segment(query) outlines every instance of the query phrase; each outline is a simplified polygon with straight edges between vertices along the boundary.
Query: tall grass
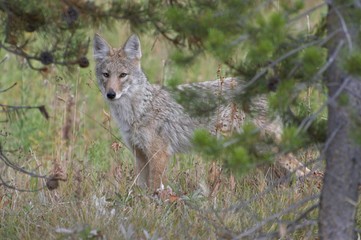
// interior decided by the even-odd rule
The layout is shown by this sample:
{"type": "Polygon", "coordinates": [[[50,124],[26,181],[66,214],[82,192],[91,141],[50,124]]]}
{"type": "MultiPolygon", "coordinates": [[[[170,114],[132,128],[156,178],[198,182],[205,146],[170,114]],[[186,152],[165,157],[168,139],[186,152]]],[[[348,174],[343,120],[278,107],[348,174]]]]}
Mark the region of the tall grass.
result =
{"type": "MultiPolygon", "coordinates": [[[[45,105],[50,116],[48,121],[36,110],[25,111],[19,116],[13,116],[9,120],[5,114],[0,117],[9,121],[1,123],[1,129],[10,135],[1,134],[1,144],[8,157],[20,166],[41,174],[50,174],[55,171],[61,171],[68,177],[55,191],[44,190],[32,192],[20,192],[1,187],[0,192],[0,239],[200,239],[230,238],[229,232],[241,232],[272,215],[283,210],[299,200],[318,192],[318,186],[313,181],[291,186],[283,184],[272,187],[268,171],[263,169],[256,169],[241,178],[234,180],[224,169],[221,174],[217,166],[211,163],[218,159],[205,159],[197,153],[177,155],[172,158],[168,169],[169,183],[178,200],[173,202],[158,199],[132,185],[134,180],[132,156],[123,144],[116,127],[109,117],[108,109],[97,87],[92,64],[89,69],[79,69],[70,73],[64,70],[55,68],[47,73],[39,74],[22,65],[20,60],[11,55],[9,60],[1,65],[0,88],[4,88],[16,82],[15,88],[0,94],[0,102],[4,104],[19,105],[45,105]]],[[[208,56],[203,56],[192,65],[185,68],[178,67],[170,61],[171,47],[165,42],[153,36],[142,36],[143,68],[152,83],[168,84],[175,76],[185,82],[199,81],[215,79],[217,74],[218,62],[208,56]]],[[[19,188],[31,190],[46,185],[43,180],[30,178],[1,165],[1,176],[11,184],[19,188]]],[[[287,222],[312,205],[316,201],[310,201],[296,210],[278,217],[260,228],[265,232],[281,231],[287,222]]],[[[121,25],[117,31],[102,32],[113,46],[120,46],[131,33],[127,28],[121,25]]],[[[294,232],[291,238],[314,238],[316,230],[315,225],[311,224],[306,230],[294,232]]],[[[317,148],[300,152],[298,157],[304,161],[318,156],[317,148]]],[[[313,211],[310,218],[316,219],[318,213],[313,211]]],[[[6,53],[0,52],[0,59],[6,53]]]]}

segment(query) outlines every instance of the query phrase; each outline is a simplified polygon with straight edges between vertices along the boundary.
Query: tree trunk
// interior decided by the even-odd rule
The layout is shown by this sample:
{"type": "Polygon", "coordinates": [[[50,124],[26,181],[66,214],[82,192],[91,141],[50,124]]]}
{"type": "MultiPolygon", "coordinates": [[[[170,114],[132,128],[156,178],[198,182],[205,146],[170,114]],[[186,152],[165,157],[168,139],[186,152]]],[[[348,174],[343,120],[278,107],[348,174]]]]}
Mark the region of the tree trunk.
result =
{"type": "Polygon", "coordinates": [[[336,99],[333,101],[331,100],[328,106],[328,144],[325,145],[326,149],[326,168],[323,187],[320,200],[319,231],[321,239],[325,239],[329,240],[336,239],[355,239],[355,216],[358,199],[358,184],[360,176],[361,166],[361,145],[355,142],[355,133],[361,133],[361,78],[349,75],[341,68],[345,63],[345,58],[360,45],[357,38],[359,34],[356,11],[361,11],[344,2],[351,2],[345,1],[329,0],[329,10],[327,18],[327,26],[329,35],[338,29],[342,30],[328,43],[329,57],[344,43],[342,48],[336,59],[328,69],[325,81],[328,91],[329,99],[336,99]]]}

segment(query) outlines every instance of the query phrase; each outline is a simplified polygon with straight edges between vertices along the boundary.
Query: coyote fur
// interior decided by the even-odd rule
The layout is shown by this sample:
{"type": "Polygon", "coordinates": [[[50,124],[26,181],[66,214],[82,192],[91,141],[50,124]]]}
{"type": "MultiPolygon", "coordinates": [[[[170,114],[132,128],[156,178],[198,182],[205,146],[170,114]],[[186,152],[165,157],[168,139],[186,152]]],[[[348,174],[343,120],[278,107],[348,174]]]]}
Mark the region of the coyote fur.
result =
{"type": "MultiPolygon", "coordinates": [[[[137,184],[143,187],[150,187],[153,191],[160,187],[166,181],[165,172],[168,160],[173,154],[186,151],[191,148],[191,142],[194,131],[198,128],[206,128],[213,134],[225,133],[235,131],[241,131],[246,113],[231,103],[222,104],[211,119],[203,121],[198,117],[192,117],[184,111],[183,107],[174,100],[168,91],[161,86],[150,84],[141,68],[141,60],[142,54],[139,38],[135,35],[130,36],[122,48],[112,48],[103,38],[96,34],[94,38],[94,57],[96,64],[96,75],[100,90],[110,107],[112,117],[117,121],[123,139],[126,145],[135,156],[135,171],[137,178],[137,184]]],[[[262,134],[271,136],[277,141],[281,140],[282,126],[280,119],[270,120],[267,116],[267,102],[265,97],[258,97],[252,102],[251,107],[260,114],[251,120],[260,129],[262,134]]],[[[275,159],[280,165],[290,171],[295,171],[297,176],[305,176],[310,170],[302,165],[292,154],[285,155],[279,154],[275,159]]],[[[178,86],[179,90],[195,89],[197,91],[205,91],[216,93],[220,87],[220,80],[190,84],[185,84],[178,86]]],[[[239,91],[242,85],[238,79],[232,78],[221,79],[222,89],[226,96],[230,96],[233,91],[239,91]]]]}

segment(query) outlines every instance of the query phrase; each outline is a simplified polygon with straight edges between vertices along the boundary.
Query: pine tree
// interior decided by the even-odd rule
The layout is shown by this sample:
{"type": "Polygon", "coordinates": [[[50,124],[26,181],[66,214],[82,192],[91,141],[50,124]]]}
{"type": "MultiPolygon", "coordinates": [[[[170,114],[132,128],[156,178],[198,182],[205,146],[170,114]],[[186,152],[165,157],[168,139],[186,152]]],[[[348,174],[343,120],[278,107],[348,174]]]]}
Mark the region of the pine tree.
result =
{"type": "MultiPolygon", "coordinates": [[[[360,127],[361,117],[360,100],[361,92],[359,67],[361,63],[360,42],[361,4],[357,1],[328,1],[328,6],[322,2],[309,7],[310,1],[241,1],[237,0],[223,1],[204,0],[200,1],[184,1],[180,0],[140,2],[113,1],[100,6],[91,1],[45,1],[39,6],[38,1],[0,0],[0,17],[4,27],[1,48],[23,57],[32,69],[43,70],[50,64],[87,67],[88,63],[86,56],[89,41],[85,36],[87,30],[103,23],[109,24],[115,20],[128,21],[135,32],[149,31],[159,34],[180,49],[173,54],[173,60],[179,64],[191,64],[192,60],[204,53],[210,53],[227,67],[233,75],[242,76],[246,83],[245,93],[238,94],[235,100],[246,106],[249,98],[256,94],[268,94],[271,110],[281,115],[285,121],[285,128],[281,145],[282,152],[290,152],[317,142],[323,144],[322,157],[326,158],[327,165],[322,193],[319,224],[320,228],[320,236],[324,239],[353,239],[355,235],[354,230],[354,212],[358,201],[357,190],[360,172],[360,127]],[[307,25],[306,16],[314,17],[316,24],[307,25]],[[305,94],[308,98],[309,104],[299,101],[305,94]],[[328,119],[323,118],[328,109],[328,119]],[[327,19],[322,16],[328,11],[327,19]]],[[[235,135],[225,150],[223,141],[214,138],[201,131],[195,137],[195,142],[199,148],[212,156],[226,154],[225,165],[237,170],[239,166],[249,166],[260,159],[254,153],[253,144],[259,140],[254,134],[254,127],[246,125],[243,134],[235,135]]]]}

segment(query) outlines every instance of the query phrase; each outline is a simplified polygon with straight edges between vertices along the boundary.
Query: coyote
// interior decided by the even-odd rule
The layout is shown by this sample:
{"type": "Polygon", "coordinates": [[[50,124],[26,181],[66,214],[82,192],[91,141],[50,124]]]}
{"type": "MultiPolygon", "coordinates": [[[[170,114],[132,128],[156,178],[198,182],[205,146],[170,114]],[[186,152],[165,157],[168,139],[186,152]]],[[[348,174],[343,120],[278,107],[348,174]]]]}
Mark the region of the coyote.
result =
{"type": "MultiPolygon", "coordinates": [[[[206,128],[213,134],[221,134],[234,131],[241,131],[245,116],[245,112],[237,107],[232,103],[224,103],[216,110],[217,114],[206,120],[201,117],[192,117],[184,111],[184,108],[173,99],[170,93],[161,86],[150,84],[141,68],[141,47],[139,39],[136,35],[130,36],[122,48],[112,48],[103,38],[96,34],[94,38],[94,57],[96,64],[96,75],[101,93],[109,104],[112,116],[117,122],[123,139],[126,145],[135,156],[135,170],[138,185],[156,190],[166,181],[165,171],[169,158],[175,153],[188,151],[192,146],[191,139],[196,128],[206,128]]],[[[261,130],[262,134],[271,136],[277,141],[281,140],[282,126],[280,119],[270,120],[266,117],[267,107],[266,98],[260,97],[252,102],[252,108],[261,113],[251,121],[261,130]]],[[[182,90],[192,89],[216,94],[220,87],[220,83],[225,96],[230,96],[232,91],[239,91],[242,86],[241,82],[234,78],[226,78],[220,80],[180,85],[177,89],[182,90]]],[[[302,165],[292,154],[284,155],[280,154],[275,161],[290,171],[295,171],[297,176],[305,176],[310,170],[302,165]]]]}

